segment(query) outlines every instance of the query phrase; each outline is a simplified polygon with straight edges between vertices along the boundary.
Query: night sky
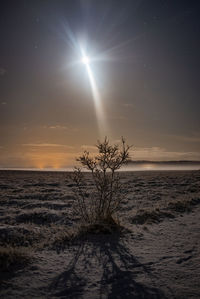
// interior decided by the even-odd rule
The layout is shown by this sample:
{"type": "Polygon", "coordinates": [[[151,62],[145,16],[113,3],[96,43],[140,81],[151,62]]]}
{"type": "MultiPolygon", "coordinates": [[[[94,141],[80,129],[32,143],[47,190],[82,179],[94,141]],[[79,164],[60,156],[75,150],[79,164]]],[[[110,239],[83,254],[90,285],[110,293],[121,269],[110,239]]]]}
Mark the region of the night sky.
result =
{"type": "Polygon", "coordinates": [[[96,140],[101,137],[97,120],[98,111],[95,106],[87,70],[81,59],[80,46],[84,48],[88,56],[99,94],[103,113],[100,126],[104,127],[104,132],[112,142],[117,142],[121,136],[125,137],[128,143],[133,145],[132,158],[138,160],[200,160],[200,100],[199,96],[200,84],[200,1],[142,0],[115,0],[111,1],[107,0],[47,0],[11,1],[1,1],[0,15],[0,167],[29,168],[61,168],[74,164],[74,159],[86,148],[93,152],[96,140]]]}

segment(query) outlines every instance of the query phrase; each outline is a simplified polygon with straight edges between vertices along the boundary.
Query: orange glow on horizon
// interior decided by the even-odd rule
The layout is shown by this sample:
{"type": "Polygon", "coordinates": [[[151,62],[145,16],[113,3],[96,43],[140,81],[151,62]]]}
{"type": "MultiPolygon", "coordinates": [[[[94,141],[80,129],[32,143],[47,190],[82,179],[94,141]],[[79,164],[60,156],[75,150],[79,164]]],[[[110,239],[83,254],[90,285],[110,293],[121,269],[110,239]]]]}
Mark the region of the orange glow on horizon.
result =
{"type": "Polygon", "coordinates": [[[152,164],[146,164],[142,167],[145,169],[148,170],[152,170],[156,167],[152,164]]]}
{"type": "Polygon", "coordinates": [[[66,153],[53,152],[37,152],[35,153],[29,153],[27,154],[30,165],[33,167],[41,170],[49,168],[56,169],[54,170],[59,169],[67,166],[69,162],[69,158],[70,154],[66,153]]]}

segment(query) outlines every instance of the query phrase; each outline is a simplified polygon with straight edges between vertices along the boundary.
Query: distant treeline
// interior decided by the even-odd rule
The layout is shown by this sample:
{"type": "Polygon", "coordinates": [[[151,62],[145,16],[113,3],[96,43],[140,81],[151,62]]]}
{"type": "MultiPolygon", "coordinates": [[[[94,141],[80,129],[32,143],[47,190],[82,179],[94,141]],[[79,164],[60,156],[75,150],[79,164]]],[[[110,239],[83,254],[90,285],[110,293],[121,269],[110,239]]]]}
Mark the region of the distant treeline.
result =
{"type": "Polygon", "coordinates": [[[190,160],[184,160],[172,161],[174,160],[170,161],[158,161],[142,160],[128,160],[126,164],[155,164],[159,165],[163,164],[168,165],[174,164],[172,165],[200,165],[200,161],[190,160]]]}

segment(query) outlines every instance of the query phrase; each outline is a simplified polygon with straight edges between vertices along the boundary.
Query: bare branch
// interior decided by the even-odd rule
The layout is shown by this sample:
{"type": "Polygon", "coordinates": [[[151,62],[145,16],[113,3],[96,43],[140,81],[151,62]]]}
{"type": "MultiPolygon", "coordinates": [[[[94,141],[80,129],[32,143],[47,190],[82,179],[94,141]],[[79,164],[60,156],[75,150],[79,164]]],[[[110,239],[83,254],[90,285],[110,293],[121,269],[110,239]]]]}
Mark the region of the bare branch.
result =
{"type": "Polygon", "coordinates": [[[105,220],[112,216],[113,214],[117,212],[120,207],[122,199],[121,193],[122,187],[119,176],[116,172],[124,164],[128,161],[129,157],[129,150],[132,146],[127,145],[125,140],[122,136],[121,141],[121,146],[117,145],[110,145],[109,141],[107,137],[105,137],[103,142],[98,141],[96,146],[98,150],[98,155],[94,157],[91,157],[89,152],[85,151],[77,160],[82,164],[82,166],[91,171],[94,184],[95,190],[87,199],[83,190],[83,186],[87,185],[85,181],[82,173],[80,168],[76,168],[74,172],[74,177],[73,179],[77,187],[78,191],[78,195],[77,204],[80,216],[85,221],[99,221],[103,219],[105,220]]]}

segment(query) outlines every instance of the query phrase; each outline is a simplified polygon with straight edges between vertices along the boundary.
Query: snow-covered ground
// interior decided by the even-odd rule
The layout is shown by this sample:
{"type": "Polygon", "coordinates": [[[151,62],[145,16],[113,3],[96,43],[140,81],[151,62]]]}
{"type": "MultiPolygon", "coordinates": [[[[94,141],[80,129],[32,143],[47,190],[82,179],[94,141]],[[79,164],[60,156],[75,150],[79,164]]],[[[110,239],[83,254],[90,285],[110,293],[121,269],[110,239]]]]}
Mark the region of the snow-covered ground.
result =
{"type": "MultiPolygon", "coordinates": [[[[72,242],[66,242],[62,250],[58,250],[53,244],[77,225],[78,218],[74,213],[72,208],[75,197],[73,191],[75,187],[68,174],[64,172],[44,172],[0,171],[0,246],[12,246],[25,249],[31,258],[31,262],[24,267],[12,268],[9,273],[1,271],[1,277],[0,298],[200,298],[200,171],[120,172],[124,186],[124,198],[119,215],[121,222],[125,229],[120,233],[93,235],[78,239],[72,242]]],[[[86,173],[88,189],[92,186],[91,176],[86,173]]]]}

